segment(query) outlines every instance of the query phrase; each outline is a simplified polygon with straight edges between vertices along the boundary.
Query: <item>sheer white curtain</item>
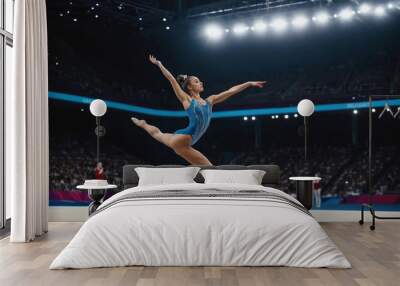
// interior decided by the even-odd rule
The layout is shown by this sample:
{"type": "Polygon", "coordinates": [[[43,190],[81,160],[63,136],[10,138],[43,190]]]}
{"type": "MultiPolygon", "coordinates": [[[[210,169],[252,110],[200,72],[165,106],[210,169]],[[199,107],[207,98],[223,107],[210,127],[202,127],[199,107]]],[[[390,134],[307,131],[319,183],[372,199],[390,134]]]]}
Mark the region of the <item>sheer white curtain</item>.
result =
{"type": "Polygon", "coordinates": [[[15,4],[14,33],[14,54],[13,91],[10,97],[6,98],[7,105],[6,116],[6,166],[9,170],[6,178],[7,186],[11,188],[12,209],[11,214],[11,231],[10,242],[28,242],[48,231],[48,225],[49,153],[48,134],[48,63],[46,6],[45,0],[16,0],[15,4]]]}

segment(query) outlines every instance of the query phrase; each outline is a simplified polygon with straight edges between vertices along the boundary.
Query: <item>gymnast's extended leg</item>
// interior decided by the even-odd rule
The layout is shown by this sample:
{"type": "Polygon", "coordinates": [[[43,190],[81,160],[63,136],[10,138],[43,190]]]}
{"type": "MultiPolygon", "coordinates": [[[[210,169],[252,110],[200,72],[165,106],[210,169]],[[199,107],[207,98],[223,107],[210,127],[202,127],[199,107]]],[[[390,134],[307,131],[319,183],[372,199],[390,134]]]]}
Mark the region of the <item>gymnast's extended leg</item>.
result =
{"type": "Polygon", "coordinates": [[[206,165],[211,166],[212,164],[202,153],[190,146],[191,140],[191,135],[186,135],[178,134],[164,133],[157,127],[149,124],[144,120],[140,120],[133,117],[132,120],[137,126],[143,129],[151,136],[158,141],[164,144],[174,150],[176,154],[177,154],[188,162],[193,165],[206,165]]]}
{"type": "Polygon", "coordinates": [[[136,118],[132,117],[131,120],[132,120],[134,124],[143,129],[151,136],[158,141],[164,144],[169,147],[170,147],[170,143],[171,139],[174,134],[168,133],[164,133],[157,127],[149,124],[144,120],[140,120],[136,118]]]}

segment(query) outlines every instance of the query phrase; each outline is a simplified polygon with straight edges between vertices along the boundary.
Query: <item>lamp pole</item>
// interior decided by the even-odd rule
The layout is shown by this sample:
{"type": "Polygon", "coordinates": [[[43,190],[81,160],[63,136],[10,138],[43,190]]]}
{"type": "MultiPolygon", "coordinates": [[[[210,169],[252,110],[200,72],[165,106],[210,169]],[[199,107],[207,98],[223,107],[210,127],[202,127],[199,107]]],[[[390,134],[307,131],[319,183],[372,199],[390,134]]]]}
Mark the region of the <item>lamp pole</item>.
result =
{"type": "Polygon", "coordinates": [[[307,117],[311,116],[314,113],[315,107],[312,101],[307,99],[303,99],[298,103],[297,108],[298,111],[301,116],[303,116],[304,128],[304,165],[306,168],[308,161],[308,126],[308,121],[307,117]]]}
{"type": "Polygon", "coordinates": [[[100,138],[104,136],[106,132],[106,130],[104,126],[100,125],[101,116],[96,116],[96,126],[95,131],[97,142],[97,156],[96,154],[97,163],[100,162],[100,138]]]}
{"type": "Polygon", "coordinates": [[[96,120],[96,126],[95,131],[97,142],[97,146],[96,159],[98,164],[100,161],[100,137],[104,136],[105,134],[105,129],[104,127],[100,125],[101,116],[102,116],[106,113],[107,109],[107,105],[104,101],[100,99],[96,99],[91,102],[90,107],[90,111],[93,116],[95,116],[96,120]]]}
{"type": "Polygon", "coordinates": [[[99,131],[100,121],[100,117],[97,117],[96,115],[96,130],[95,134],[96,132],[97,142],[97,154],[96,159],[97,157],[97,163],[101,161],[99,160],[100,154],[100,140],[99,131]]]}
{"type": "Polygon", "coordinates": [[[308,158],[307,154],[308,148],[307,150],[308,138],[308,131],[307,120],[307,116],[304,116],[304,155],[305,163],[307,163],[308,158]]]}

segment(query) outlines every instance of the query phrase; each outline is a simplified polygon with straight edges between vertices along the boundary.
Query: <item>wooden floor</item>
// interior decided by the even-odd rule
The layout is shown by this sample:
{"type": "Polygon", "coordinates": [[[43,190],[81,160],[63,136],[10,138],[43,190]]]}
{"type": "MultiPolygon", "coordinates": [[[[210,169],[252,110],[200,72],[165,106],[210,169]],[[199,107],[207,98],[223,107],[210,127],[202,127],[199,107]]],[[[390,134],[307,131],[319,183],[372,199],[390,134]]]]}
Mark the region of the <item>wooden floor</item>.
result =
{"type": "Polygon", "coordinates": [[[73,286],[78,285],[138,285],[143,286],[164,285],[168,286],[191,285],[225,285],[229,286],[240,285],[291,285],[380,285],[385,286],[400,285],[400,222],[386,222],[380,221],[375,232],[370,231],[367,225],[361,226],[356,223],[324,223],[323,227],[350,261],[354,268],[348,270],[334,269],[311,269],[280,267],[132,267],[77,270],[48,270],[49,264],[79,229],[82,223],[50,223],[50,229],[48,234],[32,243],[24,244],[10,244],[8,238],[0,240],[0,285],[4,286],[31,285],[73,286]]]}

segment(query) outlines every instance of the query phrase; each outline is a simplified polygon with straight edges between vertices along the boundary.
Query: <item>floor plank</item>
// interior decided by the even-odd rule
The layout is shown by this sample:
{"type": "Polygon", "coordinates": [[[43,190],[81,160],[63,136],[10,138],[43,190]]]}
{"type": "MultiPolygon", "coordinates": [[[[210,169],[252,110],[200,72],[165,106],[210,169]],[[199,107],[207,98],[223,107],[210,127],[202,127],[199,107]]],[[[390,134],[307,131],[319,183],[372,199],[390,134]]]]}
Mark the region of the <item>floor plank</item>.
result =
{"type": "Polygon", "coordinates": [[[344,253],[352,264],[353,269],[315,269],[280,267],[126,267],[73,270],[64,270],[50,271],[48,268],[51,262],[66,245],[80,228],[81,223],[49,223],[49,233],[31,243],[9,243],[8,237],[0,241],[0,285],[7,286],[30,285],[34,286],[57,285],[82,285],[86,286],[97,285],[173,286],[189,285],[198,286],[215,286],[219,285],[236,286],[265,286],[269,285],[278,286],[284,285],[315,286],[323,285],[370,286],[391,286],[400,285],[398,277],[400,270],[400,222],[379,222],[376,231],[370,231],[367,225],[361,226],[356,223],[325,223],[321,224],[330,237],[344,253]]]}

